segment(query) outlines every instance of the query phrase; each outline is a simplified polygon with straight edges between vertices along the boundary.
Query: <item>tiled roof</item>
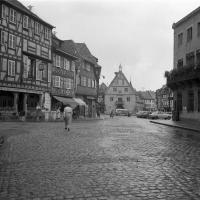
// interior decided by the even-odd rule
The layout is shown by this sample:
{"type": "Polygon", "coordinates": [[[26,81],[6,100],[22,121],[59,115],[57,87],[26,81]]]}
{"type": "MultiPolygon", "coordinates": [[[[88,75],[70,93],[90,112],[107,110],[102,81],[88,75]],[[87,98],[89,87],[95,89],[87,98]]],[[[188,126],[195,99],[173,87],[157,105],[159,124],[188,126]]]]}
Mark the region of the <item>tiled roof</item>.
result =
{"type": "Polygon", "coordinates": [[[53,49],[55,49],[62,52],[74,57],[77,58],[77,54],[73,40],[62,40],[57,37],[58,36],[53,35],[53,38],[52,43],[53,49]]]}
{"type": "Polygon", "coordinates": [[[54,28],[54,26],[53,26],[42,19],[32,12],[25,6],[17,0],[2,0],[0,1],[5,2],[9,4],[10,5],[11,5],[17,9],[18,9],[22,11],[28,15],[34,18],[39,21],[43,22],[44,23],[52,28],[54,28]]]}
{"type": "Polygon", "coordinates": [[[85,43],[75,43],[75,46],[80,56],[84,59],[94,64],[98,63],[96,62],[96,58],[91,54],[88,48],[85,43]]]}
{"type": "Polygon", "coordinates": [[[155,93],[152,91],[138,91],[137,93],[140,98],[148,100],[153,99],[151,100],[155,99],[155,93]]]}

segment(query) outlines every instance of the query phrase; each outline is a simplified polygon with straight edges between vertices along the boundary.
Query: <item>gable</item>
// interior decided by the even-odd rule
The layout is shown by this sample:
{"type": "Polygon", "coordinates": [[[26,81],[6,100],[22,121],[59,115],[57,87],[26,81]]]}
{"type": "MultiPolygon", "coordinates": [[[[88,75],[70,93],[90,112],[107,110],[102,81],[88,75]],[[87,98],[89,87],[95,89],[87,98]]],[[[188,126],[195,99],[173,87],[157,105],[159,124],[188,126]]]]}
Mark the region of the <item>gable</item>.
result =
{"type": "Polygon", "coordinates": [[[118,71],[120,72],[115,72],[115,76],[113,80],[111,82],[109,86],[106,91],[107,94],[109,94],[113,93],[113,88],[121,88],[121,92],[123,89],[124,88],[128,88],[128,93],[135,93],[135,92],[131,84],[130,84],[125,76],[122,71],[118,71]]]}

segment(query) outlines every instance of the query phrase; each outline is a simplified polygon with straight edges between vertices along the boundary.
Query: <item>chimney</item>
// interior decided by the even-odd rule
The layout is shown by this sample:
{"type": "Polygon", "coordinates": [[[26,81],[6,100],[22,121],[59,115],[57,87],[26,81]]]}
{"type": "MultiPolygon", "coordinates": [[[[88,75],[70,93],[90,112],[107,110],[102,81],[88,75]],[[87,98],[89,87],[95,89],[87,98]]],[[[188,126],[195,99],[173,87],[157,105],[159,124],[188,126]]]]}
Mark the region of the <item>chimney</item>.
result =
{"type": "Polygon", "coordinates": [[[32,11],[33,7],[34,6],[31,5],[27,6],[30,11],[32,11]]]}

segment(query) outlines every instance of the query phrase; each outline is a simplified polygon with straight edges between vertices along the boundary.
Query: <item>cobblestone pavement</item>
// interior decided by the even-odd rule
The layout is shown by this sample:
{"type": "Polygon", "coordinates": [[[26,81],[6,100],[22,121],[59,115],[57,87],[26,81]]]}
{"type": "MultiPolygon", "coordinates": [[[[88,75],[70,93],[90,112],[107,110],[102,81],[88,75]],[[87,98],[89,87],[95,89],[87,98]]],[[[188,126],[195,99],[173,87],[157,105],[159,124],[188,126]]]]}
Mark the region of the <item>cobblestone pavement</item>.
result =
{"type": "Polygon", "coordinates": [[[65,199],[88,200],[124,200],[128,199],[133,200],[195,200],[200,199],[200,135],[179,129],[152,124],[148,120],[131,117],[119,117],[115,118],[89,122],[73,123],[71,132],[67,133],[64,129],[64,123],[0,123],[0,134],[4,134],[6,138],[6,143],[0,150],[0,199],[5,200],[61,200],[65,199]]]}

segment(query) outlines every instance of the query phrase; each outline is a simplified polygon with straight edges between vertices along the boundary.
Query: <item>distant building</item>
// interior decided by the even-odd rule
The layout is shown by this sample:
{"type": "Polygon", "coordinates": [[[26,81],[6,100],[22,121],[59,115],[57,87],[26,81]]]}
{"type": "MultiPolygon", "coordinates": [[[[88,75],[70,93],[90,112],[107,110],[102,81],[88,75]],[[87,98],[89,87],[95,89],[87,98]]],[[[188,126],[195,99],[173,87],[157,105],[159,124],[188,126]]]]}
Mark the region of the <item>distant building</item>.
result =
{"type": "Polygon", "coordinates": [[[0,34],[1,38],[0,45],[0,112],[2,117],[3,114],[14,116],[22,115],[27,117],[33,114],[36,110],[37,106],[42,108],[46,104],[46,109],[50,111],[49,97],[50,99],[51,77],[51,70],[52,54],[51,50],[52,46],[52,32],[53,26],[43,20],[32,12],[18,1],[1,0],[0,3],[1,16],[0,25],[0,34]]]}
{"type": "Polygon", "coordinates": [[[200,6],[197,9],[193,11],[173,25],[174,33],[174,59],[173,70],[164,74],[167,78],[167,86],[172,89],[174,96],[174,112],[173,119],[176,120],[183,119],[187,119],[200,120],[200,6]]]}
{"type": "Polygon", "coordinates": [[[155,111],[156,109],[156,103],[155,92],[151,91],[139,91],[137,92],[138,100],[136,101],[140,102],[141,105],[140,108],[141,109],[143,105],[143,109],[141,110],[148,111],[155,111]]]}
{"type": "Polygon", "coordinates": [[[105,83],[102,83],[99,87],[98,101],[100,108],[100,112],[103,113],[104,113],[105,109],[105,93],[107,89],[107,87],[105,83]]]}
{"type": "Polygon", "coordinates": [[[167,112],[171,112],[173,109],[173,95],[172,90],[165,85],[163,87],[157,90],[156,91],[156,99],[157,109],[161,111],[167,112]]]}
{"type": "Polygon", "coordinates": [[[105,95],[105,99],[106,113],[110,113],[111,111],[112,110],[116,110],[114,109],[121,108],[127,109],[130,111],[128,112],[134,113],[136,108],[136,92],[131,83],[130,84],[122,71],[122,67],[120,64],[118,72],[115,72],[115,76],[113,80],[111,82],[109,86],[106,91],[105,95]]]}

